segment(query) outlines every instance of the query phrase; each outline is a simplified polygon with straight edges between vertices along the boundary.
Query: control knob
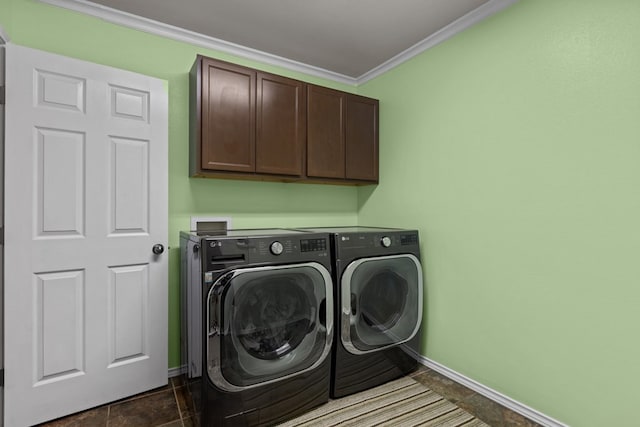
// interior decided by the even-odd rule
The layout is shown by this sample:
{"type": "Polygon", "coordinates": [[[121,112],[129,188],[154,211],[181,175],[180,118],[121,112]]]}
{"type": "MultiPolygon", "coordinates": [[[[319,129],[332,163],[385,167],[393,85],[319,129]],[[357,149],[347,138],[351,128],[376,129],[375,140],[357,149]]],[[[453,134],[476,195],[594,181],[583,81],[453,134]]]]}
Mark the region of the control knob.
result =
{"type": "Polygon", "coordinates": [[[284,249],[283,244],[278,241],[274,241],[270,246],[270,252],[274,255],[281,255],[284,249]]]}
{"type": "Polygon", "coordinates": [[[385,236],[381,238],[381,245],[386,248],[390,247],[392,243],[391,237],[385,236]]]}

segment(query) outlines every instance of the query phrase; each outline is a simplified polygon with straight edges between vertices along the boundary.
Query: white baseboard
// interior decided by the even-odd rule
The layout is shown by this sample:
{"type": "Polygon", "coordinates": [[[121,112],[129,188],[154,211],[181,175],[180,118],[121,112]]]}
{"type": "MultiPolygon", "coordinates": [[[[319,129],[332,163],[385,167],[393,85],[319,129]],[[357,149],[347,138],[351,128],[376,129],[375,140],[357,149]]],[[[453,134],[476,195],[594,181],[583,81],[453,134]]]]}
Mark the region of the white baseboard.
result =
{"type": "Polygon", "coordinates": [[[169,368],[168,373],[168,378],[170,378],[182,375],[182,374],[186,373],[187,366],[186,365],[182,365],[177,367],[169,368]]]}
{"type": "Polygon", "coordinates": [[[427,367],[456,382],[521,415],[541,425],[551,427],[568,427],[568,425],[552,418],[528,406],[509,397],[455,371],[437,362],[427,358],[405,347],[418,362],[427,367]]]}

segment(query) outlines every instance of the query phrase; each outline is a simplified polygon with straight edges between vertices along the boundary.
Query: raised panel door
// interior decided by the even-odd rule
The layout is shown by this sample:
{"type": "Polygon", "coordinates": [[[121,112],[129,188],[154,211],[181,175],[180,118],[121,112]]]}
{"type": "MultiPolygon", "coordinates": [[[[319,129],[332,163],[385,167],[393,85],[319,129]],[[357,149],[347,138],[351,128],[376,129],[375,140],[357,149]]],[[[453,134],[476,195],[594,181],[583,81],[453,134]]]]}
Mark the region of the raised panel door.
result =
{"type": "Polygon", "coordinates": [[[168,95],[165,82],[146,76],[18,46],[7,46],[6,137],[6,180],[11,184],[5,188],[5,299],[12,302],[5,307],[7,323],[16,326],[5,330],[5,427],[32,425],[165,385],[167,381],[167,278],[168,254],[153,255],[152,245],[167,242],[168,95]]]}
{"type": "Polygon", "coordinates": [[[201,139],[200,146],[201,150],[200,167],[204,170],[216,170],[246,172],[255,172],[255,89],[256,71],[247,68],[202,57],[201,82],[201,139]]]}
{"type": "Polygon", "coordinates": [[[307,176],[319,178],[345,178],[345,139],[344,116],[346,93],[310,84],[307,87],[307,176]]]}
{"type": "Polygon", "coordinates": [[[259,72],[257,76],[257,106],[256,147],[256,172],[271,174],[299,176],[303,175],[303,156],[306,133],[305,95],[303,82],[279,76],[259,72]]]}
{"type": "Polygon", "coordinates": [[[346,174],[347,179],[378,182],[378,100],[349,94],[346,103],[346,174]]]}

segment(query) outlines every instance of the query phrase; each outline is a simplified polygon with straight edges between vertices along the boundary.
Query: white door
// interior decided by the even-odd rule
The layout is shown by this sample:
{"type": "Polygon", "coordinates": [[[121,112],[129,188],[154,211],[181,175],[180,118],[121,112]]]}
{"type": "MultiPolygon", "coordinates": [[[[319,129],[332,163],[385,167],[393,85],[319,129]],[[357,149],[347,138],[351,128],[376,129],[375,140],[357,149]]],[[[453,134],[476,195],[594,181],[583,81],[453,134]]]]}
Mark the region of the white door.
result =
{"type": "Polygon", "coordinates": [[[26,426],[65,415],[167,384],[167,253],[155,255],[152,246],[167,243],[168,94],[165,82],[142,75],[8,44],[6,49],[5,236],[5,427],[26,426]]]}

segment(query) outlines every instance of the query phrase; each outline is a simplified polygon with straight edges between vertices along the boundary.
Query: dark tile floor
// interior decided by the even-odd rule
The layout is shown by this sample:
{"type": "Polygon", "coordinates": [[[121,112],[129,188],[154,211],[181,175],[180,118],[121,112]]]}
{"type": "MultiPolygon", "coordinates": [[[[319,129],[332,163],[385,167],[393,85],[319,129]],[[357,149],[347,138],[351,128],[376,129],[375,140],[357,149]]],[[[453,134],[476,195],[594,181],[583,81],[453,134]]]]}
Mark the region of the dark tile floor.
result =
{"type": "MultiPolygon", "coordinates": [[[[43,427],[116,427],[124,426],[147,427],[193,427],[197,425],[189,393],[181,376],[170,379],[167,386],[67,417],[39,425],[43,427]]],[[[490,400],[426,367],[421,367],[411,375],[414,379],[493,427],[541,427],[540,425],[490,400]]]]}
{"type": "Polygon", "coordinates": [[[145,427],[190,427],[195,426],[193,408],[188,406],[189,393],[181,377],[170,378],[167,386],[121,400],[96,408],[39,425],[43,427],[122,427],[126,426],[145,427]]]}
{"type": "Polygon", "coordinates": [[[505,407],[446,377],[431,369],[421,366],[418,370],[411,374],[414,379],[469,413],[493,427],[542,427],[542,426],[505,407]]]}

